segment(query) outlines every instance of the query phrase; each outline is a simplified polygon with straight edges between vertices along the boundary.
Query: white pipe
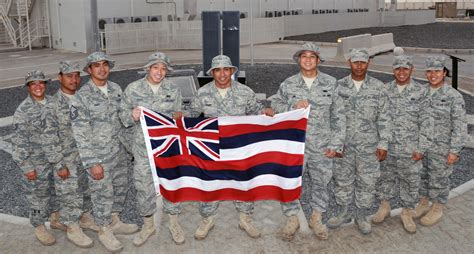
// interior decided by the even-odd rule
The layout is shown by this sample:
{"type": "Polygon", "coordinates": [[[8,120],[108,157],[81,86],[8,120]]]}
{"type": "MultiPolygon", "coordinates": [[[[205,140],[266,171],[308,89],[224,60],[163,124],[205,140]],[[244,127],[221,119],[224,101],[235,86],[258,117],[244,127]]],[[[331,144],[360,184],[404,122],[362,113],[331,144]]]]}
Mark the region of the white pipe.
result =
{"type": "Polygon", "coordinates": [[[50,13],[49,0],[46,0],[47,11],[46,16],[47,14],[48,30],[49,47],[50,48],[52,48],[52,39],[51,26],[50,13]]]}
{"type": "Polygon", "coordinates": [[[249,0],[250,18],[250,50],[251,62],[251,66],[254,66],[254,53],[253,36],[253,13],[252,0],[249,0]]]}
{"type": "Polygon", "coordinates": [[[57,23],[58,39],[61,44],[61,48],[62,46],[62,40],[61,29],[60,12],[59,4],[58,0],[55,0],[56,4],[56,6],[57,16],[56,14],[57,23]]]}
{"type": "Polygon", "coordinates": [[[28,40],[29,48],[30,52],[32,50],[31,43],[31,39],[29,19],[29,13],[28,2],[26,1],[25,0],[26,16],[27,27],[28,35],[28,40]]]}

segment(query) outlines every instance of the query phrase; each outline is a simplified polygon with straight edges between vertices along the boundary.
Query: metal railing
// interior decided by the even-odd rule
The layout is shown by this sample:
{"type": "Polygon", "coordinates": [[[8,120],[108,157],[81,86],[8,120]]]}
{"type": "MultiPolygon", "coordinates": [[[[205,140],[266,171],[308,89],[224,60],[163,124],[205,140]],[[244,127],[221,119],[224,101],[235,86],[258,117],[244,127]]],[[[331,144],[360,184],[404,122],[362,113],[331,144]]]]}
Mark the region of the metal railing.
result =
{"type": "Polygon", "coordinates": [[[11,23],[10,19],[7,15],[6,10],[5,10],[3,5],[0,5],[0,18],[2,21],[6,29],[10,39],[13,43],[15,47],[17,46],[16,39],[16,34],[14,29],[11,23]]]}
{"type": "Polygon", "coordinates": [[[28,30],[28,26],[24,25],[26,26],[21,27],[16,30],[16,34],[18,34],[19,41],[18,44],[19,47],[26,47],[28,46],[37,39],[45,37],[49,37],[47,21],[44,17],[43,19],[41,19],[31,20],[29,24],[29,32],[28,30]]]}

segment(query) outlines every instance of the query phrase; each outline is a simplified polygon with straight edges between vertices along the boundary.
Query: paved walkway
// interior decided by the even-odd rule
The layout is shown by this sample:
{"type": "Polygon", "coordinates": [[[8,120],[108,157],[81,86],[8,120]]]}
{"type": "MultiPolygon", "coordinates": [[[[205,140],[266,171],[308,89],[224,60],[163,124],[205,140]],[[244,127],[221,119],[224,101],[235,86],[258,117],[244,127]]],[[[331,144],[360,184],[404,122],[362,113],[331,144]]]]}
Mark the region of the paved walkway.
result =
{"type": "MultiPolygon", "coordinates": [[[[24,80],[25,73],[34,68],[40,68],[51,78],[55,78],[57,74],[59,61],[65,59],[84,63],[87,55],[83,53],[71,52],[61,50],[42,49],[38,50],[0,53],[0,88],[16,86],[21,85],[24,80]]],[[[288,41],[255,45],[253,58],[255,63],[293,63],[292,56],[300,46],[301,43],[288,41]]],[[[464,90],[469,92],[474,95],[474,54],[455,55],[468,61],[459,64],[459,87],[464,90]]],[[[140,67],[144,65],[151,51],[125,54],[115,55],[111,56],[116,62],[116,68],[113,70],[120,70],[140,67]]],[[[198,64],[202,63],[202,50],[164,50],[171,58],[173,64],[198,64]]],[[[347,67],[347,63],[333,60],[336,55],[337,49],[334,45],[325,43],[321,47],[322,56],[327,60],[322,65],[326,65],[340,67],[347,67]]],[[[375,71],[392,72],[392,54],[376,56],[372,62],[370,69],[375,71]]],[[[407,53],[414,56],[415,62],[415,77],[424,79],[424,62],[427,56],[435,54],[418,50],[413,50],[407,53]]],[[[251,57],[250,46],[245,46],[240,49],[241,62],[246,63],[251,63],[251,57]]]]}

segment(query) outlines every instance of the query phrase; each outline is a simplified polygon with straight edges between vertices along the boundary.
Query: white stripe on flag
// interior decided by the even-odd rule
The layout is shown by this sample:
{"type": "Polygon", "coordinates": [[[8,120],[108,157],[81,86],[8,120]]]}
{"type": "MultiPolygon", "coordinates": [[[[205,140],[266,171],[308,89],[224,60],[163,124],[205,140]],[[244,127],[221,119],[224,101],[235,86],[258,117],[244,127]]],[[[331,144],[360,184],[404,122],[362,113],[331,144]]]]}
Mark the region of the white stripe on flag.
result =
{"type": "Polygon", "coordinates": [[[248,181],[223,180],[219,180],[205,181],[195,177],[181,177],[177,179],[171,180],[164,178],[159,178],[160,184],[168,190],[173,191],[177,190],[181,188],[194,188],[199,189],[205,191],[214,191],[228,188],[240,190],[245,191],[252,189],[256,187],[267,186],[276,186],[286,190],[289,190],[297,188],[301,186],[301,177],[295,178],[286,178],[271,174],[267,174],[258,176],[248,181]]]}
{"type": "Polygon", "coordinates": [[[219,125],[222,126],[226,125],[245,124],[263,125],[266,126],[278,123],[284,121],[299,120],[303,118],[308,118],[310,107],[307,108],[295,110],[278,114],[273,117],[266,116],[262,115],[240,116],[229,116],[219,117],[219,125]]]}
{"type": "Polygon", "coordinates": [[[221,161],[226,160],[242,160],[261,153],[268,152],[281,152],[291,154],[304,154],[305,143],[303,142],[284,140],[266,140],[268,141],[263,141],[236,148],[230,149],[220,149],[220,155],[221,161]]]}

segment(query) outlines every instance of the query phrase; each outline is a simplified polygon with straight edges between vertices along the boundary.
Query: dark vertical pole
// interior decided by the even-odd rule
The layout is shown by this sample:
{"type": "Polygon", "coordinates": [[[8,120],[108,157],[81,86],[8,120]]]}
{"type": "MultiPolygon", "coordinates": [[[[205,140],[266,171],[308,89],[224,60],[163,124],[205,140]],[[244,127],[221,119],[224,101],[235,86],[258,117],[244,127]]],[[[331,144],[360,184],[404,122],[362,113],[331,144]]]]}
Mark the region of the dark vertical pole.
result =
{"type": "MultiPolygon", "coordinates": [[[[240,11],[223,11],[222,15],[223,19],[223,39],[222,37],[223,45],[223,54],[229,56],[232,62],[232,64],[240,69],[240,11]]],[[[238,73],[236,73],[234,78],[238,77],[238,73]]]]}
{"type": "Polygon", "coordinates": [[[211,66],[212,58],[220,54],[221,45],[220,36],[220,12],[216,11],[202,11],[202,23],[203,31],[202,35],[203,57],[203,70],[204,76],[206,72],[211,66]]]}
{"type": "Polygon", "coordinates": [[[458,83],[458,62],[456,58],[452,58],[452,87],[456,89],[457,91],[458,83]]]}

